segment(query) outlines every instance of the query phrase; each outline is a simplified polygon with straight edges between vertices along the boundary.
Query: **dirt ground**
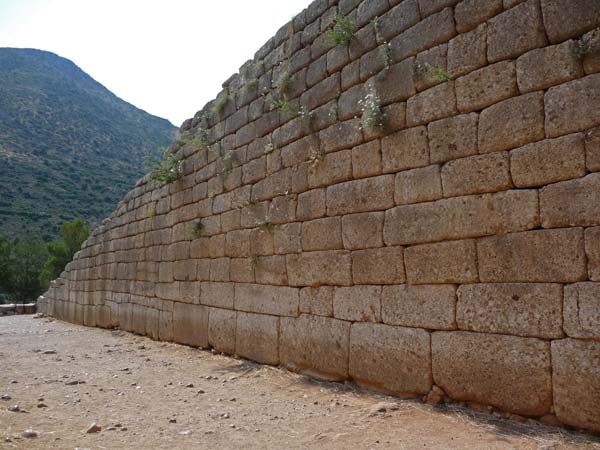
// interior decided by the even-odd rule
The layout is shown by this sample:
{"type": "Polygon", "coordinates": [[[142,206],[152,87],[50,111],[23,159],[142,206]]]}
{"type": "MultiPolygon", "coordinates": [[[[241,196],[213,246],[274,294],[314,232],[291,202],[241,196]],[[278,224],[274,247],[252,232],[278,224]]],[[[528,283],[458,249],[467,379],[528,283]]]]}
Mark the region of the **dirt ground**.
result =
{"type": "Polygon", "coordinates": [[[527,450],[600,449],[600,438],[541,425],[512,422],[490,415],[476,413],[455,405],[434,407],[415,401],[382,396],[345,384],[319,382],[284,370],[174,344],[157,342],[128,333],[83,327],[47,319],[35,319],[31,316],[0,317],[0,397],[0,449],[362,449],[527,450]],[[93,422],[103,428],[98,433],[85,433],[93,422]],[[34,430],[36,437],[23,437],[25,430],[34,430]]]}

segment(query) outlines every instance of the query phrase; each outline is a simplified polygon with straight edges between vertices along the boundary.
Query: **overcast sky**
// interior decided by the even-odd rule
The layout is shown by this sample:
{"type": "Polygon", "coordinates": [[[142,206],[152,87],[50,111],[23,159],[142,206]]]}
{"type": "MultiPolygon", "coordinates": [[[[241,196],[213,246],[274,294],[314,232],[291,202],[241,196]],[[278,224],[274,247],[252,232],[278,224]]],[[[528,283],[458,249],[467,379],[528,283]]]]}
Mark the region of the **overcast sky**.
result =
{"type": "Polygon", "coordinates": [[[36,48],[53,52],[71,60],[95,79],[121,98],[151,113],[168,119],[178,126],[185,119],[191,117],[220,91],[222,83],[248,59],[285,23],[309,4],[309,0],[5,0],[0,0],[0,47],[36,48]]]}

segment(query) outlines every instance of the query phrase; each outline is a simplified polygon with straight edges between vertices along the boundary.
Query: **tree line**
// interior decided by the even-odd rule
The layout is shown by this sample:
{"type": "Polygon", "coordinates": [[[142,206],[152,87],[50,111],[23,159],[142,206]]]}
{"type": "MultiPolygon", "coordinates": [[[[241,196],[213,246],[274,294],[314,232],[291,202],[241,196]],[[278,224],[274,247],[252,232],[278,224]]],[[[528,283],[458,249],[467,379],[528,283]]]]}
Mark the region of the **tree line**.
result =
{"type": "Polygon", "coordinates": [[[77,219],[71,222],[65,222],[60,227],[62,239],[56,242],[46,243],[33,233],[29,233],[20,239],[10,240],[0,234],[0,303],[24,303],[33,301],[48,288],[50,281],[58,277],[89,235],[89,228],[83,220],[77,219]]]}

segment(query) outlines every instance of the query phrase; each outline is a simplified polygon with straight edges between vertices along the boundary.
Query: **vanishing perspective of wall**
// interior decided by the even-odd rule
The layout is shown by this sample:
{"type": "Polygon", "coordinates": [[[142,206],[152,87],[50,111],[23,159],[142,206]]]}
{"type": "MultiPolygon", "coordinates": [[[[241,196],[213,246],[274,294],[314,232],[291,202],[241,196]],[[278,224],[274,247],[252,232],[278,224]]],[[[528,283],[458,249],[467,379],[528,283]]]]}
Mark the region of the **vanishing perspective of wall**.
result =
{"type": "Polygon", "coordinates": [[[89,326],[118,327],[151,337],[225,352],[332,380],[351,380],[374,389],[407,396],[445,395],[455,400],[490,405],[499,410],[600,432],[600,29],[600,0],[316,0],[276,34],[228,81],[216,99],[182,125],[178,141],[170,148],[182,162],[182,179],[161,185],[146,175],[93,234],[71,264],[40,301],[40,310],[62,319],[89,326]]]}

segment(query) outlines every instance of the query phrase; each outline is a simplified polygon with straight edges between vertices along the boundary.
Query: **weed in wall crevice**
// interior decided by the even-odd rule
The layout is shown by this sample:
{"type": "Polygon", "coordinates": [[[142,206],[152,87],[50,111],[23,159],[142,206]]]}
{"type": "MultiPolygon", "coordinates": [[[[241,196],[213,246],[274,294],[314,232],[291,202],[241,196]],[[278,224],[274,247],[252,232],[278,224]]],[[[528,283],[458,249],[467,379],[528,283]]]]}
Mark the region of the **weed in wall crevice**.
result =
{"type": "Polygon", "coordinates": [[[311,150],[309,160],[311,164],[315,165],[324,160],[325,156],[325,151],[319,147],[318,148],[314,148],[311,150]]]}
{"type": "Polygon", "coordinates": [[[148,157],[146,161],[150,169],[150,179],[162,184],[167,184],[179,180],[182,176],[183,161],[177,159],[177,157],[167,148],[162,147],[159,149],[163,157],[162,156],[162,161],[152,157],[148,157]]]}
{"type": "Polygon", "coordinates": [[[324,31],[324,36],[336,45],[343,45],[348,46],[355,38],[356,40],[355,34],[357,27],[356,23],[352,19],[342,16],[338,16],[330,27],[324,31]]]}
{"type": "Polygon", "coordinates": [[[385,130],[386,122],[386,117],[381,105],[381,101],[378,93],[372,82],[367,87],[367,93],[364,98],[359,101],[362,113],[361,118],[361,125],[363,129],[369,132],[380,132],[385,130]]]}

